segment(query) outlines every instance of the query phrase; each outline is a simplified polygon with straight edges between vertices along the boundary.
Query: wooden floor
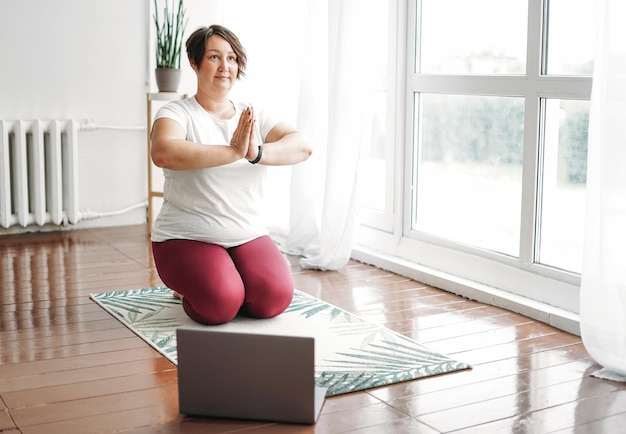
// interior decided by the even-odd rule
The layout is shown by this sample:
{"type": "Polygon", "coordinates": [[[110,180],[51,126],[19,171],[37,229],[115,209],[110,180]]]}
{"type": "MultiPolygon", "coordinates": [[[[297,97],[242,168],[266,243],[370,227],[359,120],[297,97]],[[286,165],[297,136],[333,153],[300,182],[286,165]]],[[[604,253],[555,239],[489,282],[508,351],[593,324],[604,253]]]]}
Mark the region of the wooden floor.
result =
{"type": "Polygon", "coordinates": [[[290,257],[297,288],[426,344],[430,348],[472,364],[471,369],[327,399],[318,423],[312,426],[186,418],[177,413],[177,368],[90,300],[89,293],[161,285],[152,262],[146,227],[135,226],[56,233],[0,237],[0,433],[83,433],[117,432],[148,433],[397,433],[489,432],[538,433],[560,432],[601,433],[626,432],[626,384],[589,377],[599,366],[587,355],[580,338],[506,310],[470,301],[355,261],[335,273],[299,269],[297,257],[290,257]]]}

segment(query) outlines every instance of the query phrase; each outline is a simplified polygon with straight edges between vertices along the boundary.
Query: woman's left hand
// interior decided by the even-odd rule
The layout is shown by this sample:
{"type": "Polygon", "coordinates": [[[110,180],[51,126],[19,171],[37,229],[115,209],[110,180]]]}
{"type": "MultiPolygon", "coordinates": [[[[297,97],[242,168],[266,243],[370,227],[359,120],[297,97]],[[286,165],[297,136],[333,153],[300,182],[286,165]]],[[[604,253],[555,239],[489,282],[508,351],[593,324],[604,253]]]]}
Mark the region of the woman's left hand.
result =
{"type": "Polygon", "coordinates": [[[255,133],[255,127],[256,119],[254,116],[252,119],[252,126],[250,130],[249,144],[247,153],[245,156],[246,160],[253,161],[258,156],[259,148],[262,144],[255,133]]]}

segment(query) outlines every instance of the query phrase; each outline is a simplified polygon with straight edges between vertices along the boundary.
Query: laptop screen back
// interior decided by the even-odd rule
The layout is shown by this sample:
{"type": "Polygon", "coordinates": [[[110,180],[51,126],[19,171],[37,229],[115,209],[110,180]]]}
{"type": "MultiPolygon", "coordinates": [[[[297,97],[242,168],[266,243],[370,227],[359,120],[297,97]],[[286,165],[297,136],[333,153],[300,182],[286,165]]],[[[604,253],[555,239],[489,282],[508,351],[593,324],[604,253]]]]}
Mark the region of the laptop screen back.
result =
{"type": "Polygon", "coordinates": [[[255,334],[232,332],[207,328],[178,328],[177,333],[179,400],[180,412],[189,415],[302,423],[314,423],[321,407],[320,397],[325,391],[316,390],[314,382],[314,337],[255,334]]]}

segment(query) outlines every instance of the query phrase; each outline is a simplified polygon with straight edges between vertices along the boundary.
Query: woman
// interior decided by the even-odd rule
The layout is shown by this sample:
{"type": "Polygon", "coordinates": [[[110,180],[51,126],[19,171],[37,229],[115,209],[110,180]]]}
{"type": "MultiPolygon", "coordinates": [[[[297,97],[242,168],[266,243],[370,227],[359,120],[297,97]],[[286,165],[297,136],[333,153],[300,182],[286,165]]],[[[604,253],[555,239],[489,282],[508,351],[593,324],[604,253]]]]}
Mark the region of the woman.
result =
{"type": "Polygon", "coordinates": [[[264,112],[228,99],[235,81],[245,74],[246,54],[238,39],[230,30],[218,25],[197,29],[187,40],[186,47],[190,64],[197,76],[197,91],[194,97],[169,103],[157,111],[151,135],[151,155],[153,162],[164,170],[164,203],[152,230],[152,246],[156,267],[163,282],[182,297],[185,312],[195,321],[205,324],[220,324],[232,320],[240,311],[255,318],[269,318],[282,313],[290,304],[293,294],[293,280],[289,265],[269,236],[262,217],[264,182],[268,166],[296,164],[309,158],[312,151],[307,138],[284,122],[277,122],[264,112]]]}

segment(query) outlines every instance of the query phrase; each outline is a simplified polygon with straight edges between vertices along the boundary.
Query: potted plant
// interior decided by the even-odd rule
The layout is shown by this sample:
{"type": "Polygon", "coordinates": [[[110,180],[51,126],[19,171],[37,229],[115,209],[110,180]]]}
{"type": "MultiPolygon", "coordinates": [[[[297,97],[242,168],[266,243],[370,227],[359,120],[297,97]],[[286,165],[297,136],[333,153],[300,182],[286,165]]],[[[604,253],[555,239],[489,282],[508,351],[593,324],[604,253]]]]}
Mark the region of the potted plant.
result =
{"type": "Polygon", "coordinates": [[[159,13],[160,8],[158,4],[158,0],[154,0],[154,13],[153,17],[156,28],[156,67],[155,74],[158,88],[160,92],[176,92],[180,81],[181,74],[180,65],[183,37],[187,22],[183,0],[179,0],[176,8],[176,0],[164,0],[164,5],[162,14],[159,13]]]}

